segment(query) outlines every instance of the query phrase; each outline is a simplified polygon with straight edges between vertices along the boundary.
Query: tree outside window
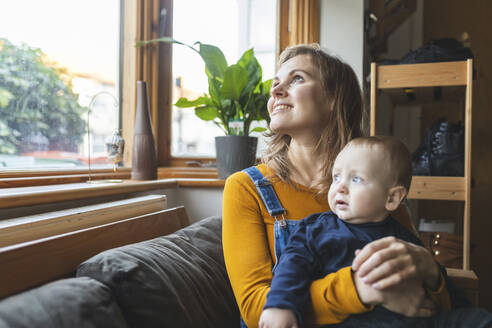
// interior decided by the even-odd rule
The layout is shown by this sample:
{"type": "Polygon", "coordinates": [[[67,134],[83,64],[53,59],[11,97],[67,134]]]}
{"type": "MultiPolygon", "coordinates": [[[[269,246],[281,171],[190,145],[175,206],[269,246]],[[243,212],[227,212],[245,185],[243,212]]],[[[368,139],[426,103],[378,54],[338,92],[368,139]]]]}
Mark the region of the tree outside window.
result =
{"type": "Polygon", "coordinates": [[[93,167],[111,167],[112,163],[106,158],[105,141],[118,126],[118,109],[114,99],[118,97],[119,78],[120,0],[52,0],[48,1],[28,0],[0,2],[0,169],[16,170],[25,169],[86,167],[90,159],[93,167]],[[90,111],[90,133],[88,133],[88,107],[94,96],[101,93],[106,94],[94,99],[90,111]]]}
{"type": "Polygon", "coordinates": [[[78,104],[78,96],[72,92],[71,80],[65,69],[55,67],[48,62],[40,49],[32,48],[25,44],[17,47],[6,39],[0,39],[0,154],[18,155],[35,151],[46,151],[53,150],[71,152],[77,152],[77,147],[86,131],[86,125],[81,115],[87,110],[78,104]]]}

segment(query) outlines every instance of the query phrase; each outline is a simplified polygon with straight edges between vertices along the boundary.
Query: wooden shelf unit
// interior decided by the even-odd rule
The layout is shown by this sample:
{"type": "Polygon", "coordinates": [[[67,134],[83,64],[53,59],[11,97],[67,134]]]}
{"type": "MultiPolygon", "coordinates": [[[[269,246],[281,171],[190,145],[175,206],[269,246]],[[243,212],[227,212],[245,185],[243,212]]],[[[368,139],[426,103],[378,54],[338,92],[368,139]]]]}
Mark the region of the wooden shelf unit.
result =
{"type": "MultiPolygon", "coordinates": [[[[473,63],[471,58],[465,61],[428,63],[401,65],[379,65],[371,63],[370,117],[370,135],[376,135],[376,104],[378,91],[388,91],[394,95],[400,94],[394,99],[399,99],[398,103],[402,102],[405,96],[404,90],[414,88],[444,87],[443,89],[452,89],[447,93],[443,92],[443,98],[450,93],[455,98],[460,95],[465,98],[465,113],[464,117],[465,137],[464,160],[464,177],[413,176],[408,198],[413,199],[442,200],[464,201],[463,230],[463,270],[470,270],[470,204],[471,182],[471,154],[472,120],[472,97],[473,63]],[[464,94],[462,91],[464,86],[464,94]]],[[[419,94],[428,95],[433,93],[428,91],[419,91],[419,94]]]]}

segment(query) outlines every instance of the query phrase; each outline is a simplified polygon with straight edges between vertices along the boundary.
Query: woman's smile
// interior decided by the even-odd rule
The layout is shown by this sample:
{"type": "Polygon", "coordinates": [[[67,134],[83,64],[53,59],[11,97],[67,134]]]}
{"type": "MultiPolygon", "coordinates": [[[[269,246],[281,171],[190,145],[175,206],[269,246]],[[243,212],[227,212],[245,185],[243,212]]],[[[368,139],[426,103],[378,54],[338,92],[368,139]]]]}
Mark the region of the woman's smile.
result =
{"type": "Polygon", "coordinates": [[[271,116],[278,115],[276,114],[282,113],[288,111],[289,111],[293,108],[291,105],[283,104],[277,104],[279,105],[275,105],[271,114],[271,116]]]}

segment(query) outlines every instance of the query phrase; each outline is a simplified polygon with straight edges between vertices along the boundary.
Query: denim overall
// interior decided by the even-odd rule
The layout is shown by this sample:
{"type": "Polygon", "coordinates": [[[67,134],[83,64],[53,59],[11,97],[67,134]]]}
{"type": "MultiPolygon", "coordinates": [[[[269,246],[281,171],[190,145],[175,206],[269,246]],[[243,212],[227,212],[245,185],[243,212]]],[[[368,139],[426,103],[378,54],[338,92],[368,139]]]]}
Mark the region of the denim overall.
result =
{"type": "MultiPolygon", "coordinates": [[[[251,179],[254,183],[262,200],[271,216],[275,219],[274,228],[274,250],[276,261],[276,263],[272,270],[273,272],[277,264],[278,264],[280,256],[287,244],[290,235],[295,226],[297,225],[298,221],[294,220],[286,220],[284,215],[286,210],[282,206],[274,190],[270,181],[266,178],[263,175],[256,167],[253,166],[243,170],[251,179]]],[[[241,319],[240,328],[247,328],[243,320],[241,319]]]]}

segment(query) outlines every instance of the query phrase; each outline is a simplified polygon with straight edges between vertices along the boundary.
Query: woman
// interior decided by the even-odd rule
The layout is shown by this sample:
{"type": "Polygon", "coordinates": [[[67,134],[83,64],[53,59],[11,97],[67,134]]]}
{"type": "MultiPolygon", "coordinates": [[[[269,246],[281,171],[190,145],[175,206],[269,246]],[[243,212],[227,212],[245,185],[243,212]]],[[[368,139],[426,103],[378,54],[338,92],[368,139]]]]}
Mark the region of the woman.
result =
{"type": "MultiPolygon", "coordinates": [[[[299,220],[313,213],[329,210],[326,193],[331,183],[331,170],[333,162],[340,149],[350,140],[361,135],[360,129],[363,103],[359,84],[353,71],[348,65],[325,53],[316,45],[299,45],[285,50],[281,55],[279,73],[274,77],[268,107],[270,115],[271,142],[262,163],[256,167],[270,181],[281,204],[286,210],[282,216],[289,220],[299,220]]],[[[445,306],[450,303],[438,267],[427,249],[398,240],[382,239],[368,245],[358,253],[352,267],[344,268],[312,283],[311,288],[311,305],[308,311],[312,324],[329,324],[341,322],[350,315],[368,311],[373,304],[380,304],[395,312],[411,316],[429,316],[433,314],[437,305],[445,306]]],[[[227,179],[223,199],[223,244],[226,266],[242,318],[249,328],[257,326],[270,286],[275,259],[273,223],[281,218],[271,216],[250,177],[244,172],[238,172],[227,179]]],[[[394,216],[409,228],[411,222],[403,210],[394,216]]]]}

